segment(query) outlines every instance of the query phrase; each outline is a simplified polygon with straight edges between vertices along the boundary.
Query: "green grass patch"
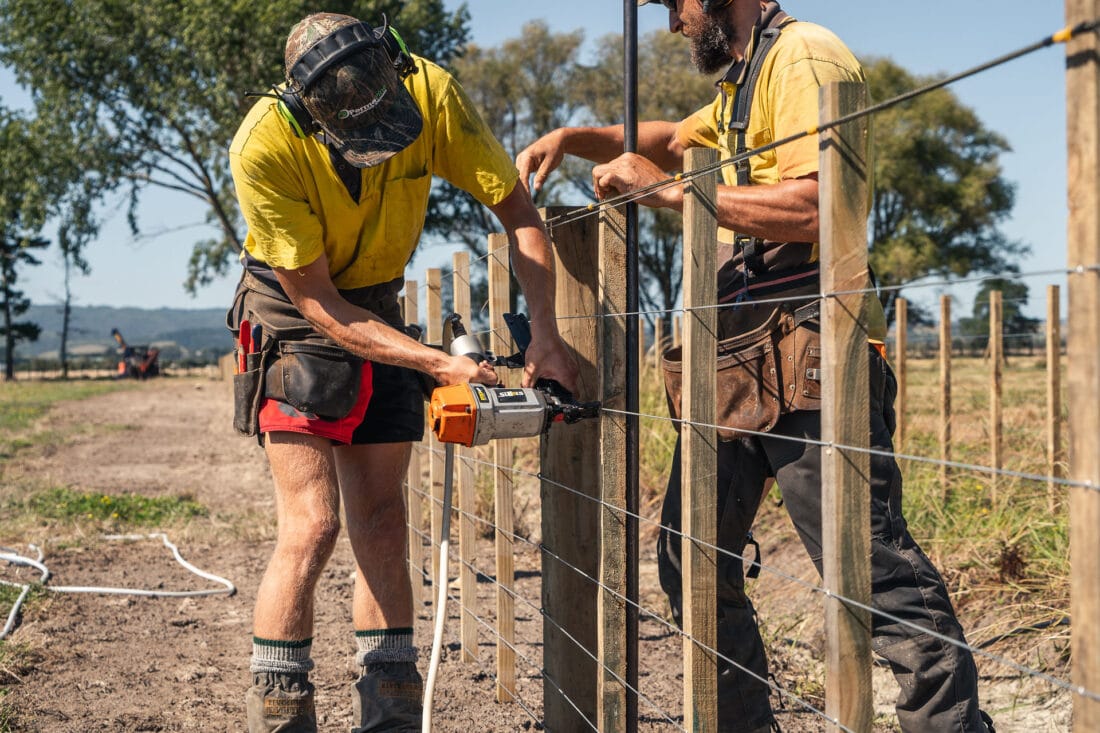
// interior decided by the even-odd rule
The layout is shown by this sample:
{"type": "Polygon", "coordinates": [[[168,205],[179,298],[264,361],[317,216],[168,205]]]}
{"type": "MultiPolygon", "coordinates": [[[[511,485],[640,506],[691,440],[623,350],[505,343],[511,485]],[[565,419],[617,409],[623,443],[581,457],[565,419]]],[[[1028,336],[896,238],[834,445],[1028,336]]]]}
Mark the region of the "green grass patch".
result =
{"type": "Polygon", "coordinates": [[[11,457],[15,452],[51,439],[52,432],[33,432],[34,423],[47,413],[56,403],[83,399],[132,387],[134,383],[126,381],[24,381],[20,382],[0,382],[0,460],[11,457]]]}
{"type": "Polygon", "coordinates": [[[24,514],[43,520],[53,520],[107,523],[116,527],[124,525],[137,526],[156,526],[176,520],[207,516],[208,510],[188,496],[146,496],[134,494],[111,495],[93,492],[81,492],[65,487],[56,487],[32,495],[24,500],[15,503],[17,508],[22,508],[24,514]]]}

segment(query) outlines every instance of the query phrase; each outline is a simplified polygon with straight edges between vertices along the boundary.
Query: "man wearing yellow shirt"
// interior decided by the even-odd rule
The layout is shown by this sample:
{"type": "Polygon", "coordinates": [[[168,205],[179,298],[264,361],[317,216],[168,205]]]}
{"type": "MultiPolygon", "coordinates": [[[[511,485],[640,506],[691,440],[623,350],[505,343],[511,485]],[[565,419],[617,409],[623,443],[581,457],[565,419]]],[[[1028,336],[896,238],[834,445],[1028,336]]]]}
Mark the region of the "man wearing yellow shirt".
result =
{"type": "Polygon", "coordinates": [[[514,267],[530,308],[532,335],[523,379],[526,386],[542,375],[574,388],[577,368],[556,329],[552,255],[544,227],[513,164],[455,80],[434,63],[409,53],[399,35],[386,25],[374,28],[348,16],[320,13],[301,20],[289,34],[285,56],[287,80],[249,110],[229,149],[238,201],[247,226],[242,279],[226,321],[242,346],[241,371],[235,378],[235,427],[245,435],[261,435],[276,486],[278,541],[257,593],[247,708],[249,731],[315,731],[311,653],[314,588],[339,536],[341,502],[357,564],[352,615],[360,676],[354,690],[354,731],[421,731],[421,680],[416,667],[411,590],[405,562],[406,513],[401,489],[413,441],[420,440],[424,423],[419,371],[442,384],[497,381],[493,368],[425,346],[406,334],[397,298],[423,226],[433,176],[439,176],[470,193],[495,214],[509,235],[514,267]]]}
{"type": "MultiPolygon", "coordinates": [[[[522,179],[538,189],[567,153],[600,163],[592,170],[594,190],[599,198],[630,192],[667,179],[669,171],[682,170],[684,149],[693,146],[717,147],[723,160],[817,126],[819,88],[833,82],[865,82],[862,67],[840,39],[825,28],[789,17],[776,3],[757,0],[661,0],[669,13],[669,29],[690,39],[693,63],[708,76],[723,71],[714,101],[681,122],[645,122],[638,126],[638,154],[623,153],[623,127],[565,128],[552,131],[521,152],[517,160],[522,179]]],[[[874,615],[874,650],[889,661],[902,687],[896,710],[902,729],[908,733],[984,733],[993,729],[978,706],[976,669],[970,652],[939,637],[966,643],[941,577],[908,533],[902,511],[900,471],[891,457],[896,382],[882,352],[886,321],[874,298],[866,322],[870,342],[871,446],[884,454],[871,456],[872,589],[875,608],[895,618],[874,615]],[[940,635],[935,637],[894,620],[900,619],[940,635]]],[[[782,438],[820,439],[819,400],[805,398],[737,427],[757,434],[727,434],[718,451],[717,501],[720,554],[717,583],[719,673],[718,688],[719,730],[765,733],[777,726],[770,705],[766,656],[751,603],[745,594],[742,556],[767,481],[774,476],[805,548],[820,571],[822,558],[820,446],[782,438]]],[[[794,359],[804,358],[797,339],[809,343],[819,314],[812,296],[818,293],[818,140],[811,136],[749,158],[748,165],[725,165],[718,191],[718,253],[719,337],[758,345],[757,333],[769,344],[777,322],[790,328],[780,343],[780,352],[793,334],[794,359]]],[[[658,551],[661,582],[678,621],[682,605],[680,565],[680,454],[678,442],[663,511],[658,551]]],[[[665,187],[639,200],[645,205],[682,211],[683,187],[665,187]]],[[[814,395],[813,370],[795,369],[799,395],[814,395]]]]}

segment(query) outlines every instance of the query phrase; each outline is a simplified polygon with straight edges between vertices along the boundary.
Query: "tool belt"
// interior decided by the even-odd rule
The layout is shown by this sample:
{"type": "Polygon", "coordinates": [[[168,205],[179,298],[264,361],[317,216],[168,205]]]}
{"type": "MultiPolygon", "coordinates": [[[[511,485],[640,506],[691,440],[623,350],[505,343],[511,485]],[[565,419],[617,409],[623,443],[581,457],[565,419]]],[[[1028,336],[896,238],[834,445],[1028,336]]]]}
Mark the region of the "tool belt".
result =
{"type": "MultiPolygon", "coordinates": [[[[800,410],[820,410],[821,384],[820,302],[812,297],[820,291],[816,282],[784,293],[784,297],[797,299],[780,303],[754,304],[742,303],[723,310],[719,318],[719,341],[717,346],[716,409],[715,417],[719,439],[727,441],[743,436],[738,431],[767,432],[773,428],[781,415],[800,410]]],[[[678,425],[680,420],[683,373],[682,346],[664,351],[662,361],[669,412],[678,425]]]]}
{"type": "MultiPolygon", "coordinates": [[[[231,306],[226,315],[226,327],[237,336],[243,320],[260,326],[261,338],[255,352],[246,356],[246,370],[234,376],[234,429],[246,437],[258,435],[259,408],[263,398],[270,398],[290,405],[302,413],[329,420],[340,419],[352,410],[359,398],[363,359],[318,333],[301,314],[278,285],[261,278],[247,270],[243,274],[231,306]]],[[[397,294],[402,283],[397,280],[382,285],[340,292],[348,301],[372,312],[392,324],[402,322],[397,294]]]]}

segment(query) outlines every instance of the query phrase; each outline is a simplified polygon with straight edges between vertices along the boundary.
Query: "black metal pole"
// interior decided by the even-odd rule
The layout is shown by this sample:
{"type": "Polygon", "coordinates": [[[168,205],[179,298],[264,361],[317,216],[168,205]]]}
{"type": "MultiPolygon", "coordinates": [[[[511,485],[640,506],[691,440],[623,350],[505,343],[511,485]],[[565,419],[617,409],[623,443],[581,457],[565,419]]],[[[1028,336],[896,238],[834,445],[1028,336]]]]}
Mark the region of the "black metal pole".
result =
{"type": "MultiPolygon", "coordinates": [[[[638,205],[630,202],[626,208],[626,338],[627,359],[626,364],[626,511],[625,531],[626,535],[626,667],[627,679],[626,702],[626,731],[635,732],[638,726],[638,707],[639,563],[639,527],[637,519],[639,508],[639,386],[640,382],[639,343],[639,296],[638,205]]],[[[637,0],[624,0],[624,148],[626,152],[636,152],[638,144],[638,43],[637,0]]]]}

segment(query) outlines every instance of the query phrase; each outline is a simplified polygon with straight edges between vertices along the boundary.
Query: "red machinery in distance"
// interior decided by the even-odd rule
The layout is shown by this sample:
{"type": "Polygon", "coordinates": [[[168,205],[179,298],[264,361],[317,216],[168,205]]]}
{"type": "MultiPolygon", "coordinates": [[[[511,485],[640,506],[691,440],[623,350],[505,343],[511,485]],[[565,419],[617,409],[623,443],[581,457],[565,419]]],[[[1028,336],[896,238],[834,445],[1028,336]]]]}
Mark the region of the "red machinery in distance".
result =
{"type": "Polygon", "coordinates": [[[128,345],[117,328],[112,328],[111,333],[118,344],[120,357],[117,370],[117,378],[129,377],[141,380],[159,375],[159,349],[146,346],[132,346],[128,345]]]}

